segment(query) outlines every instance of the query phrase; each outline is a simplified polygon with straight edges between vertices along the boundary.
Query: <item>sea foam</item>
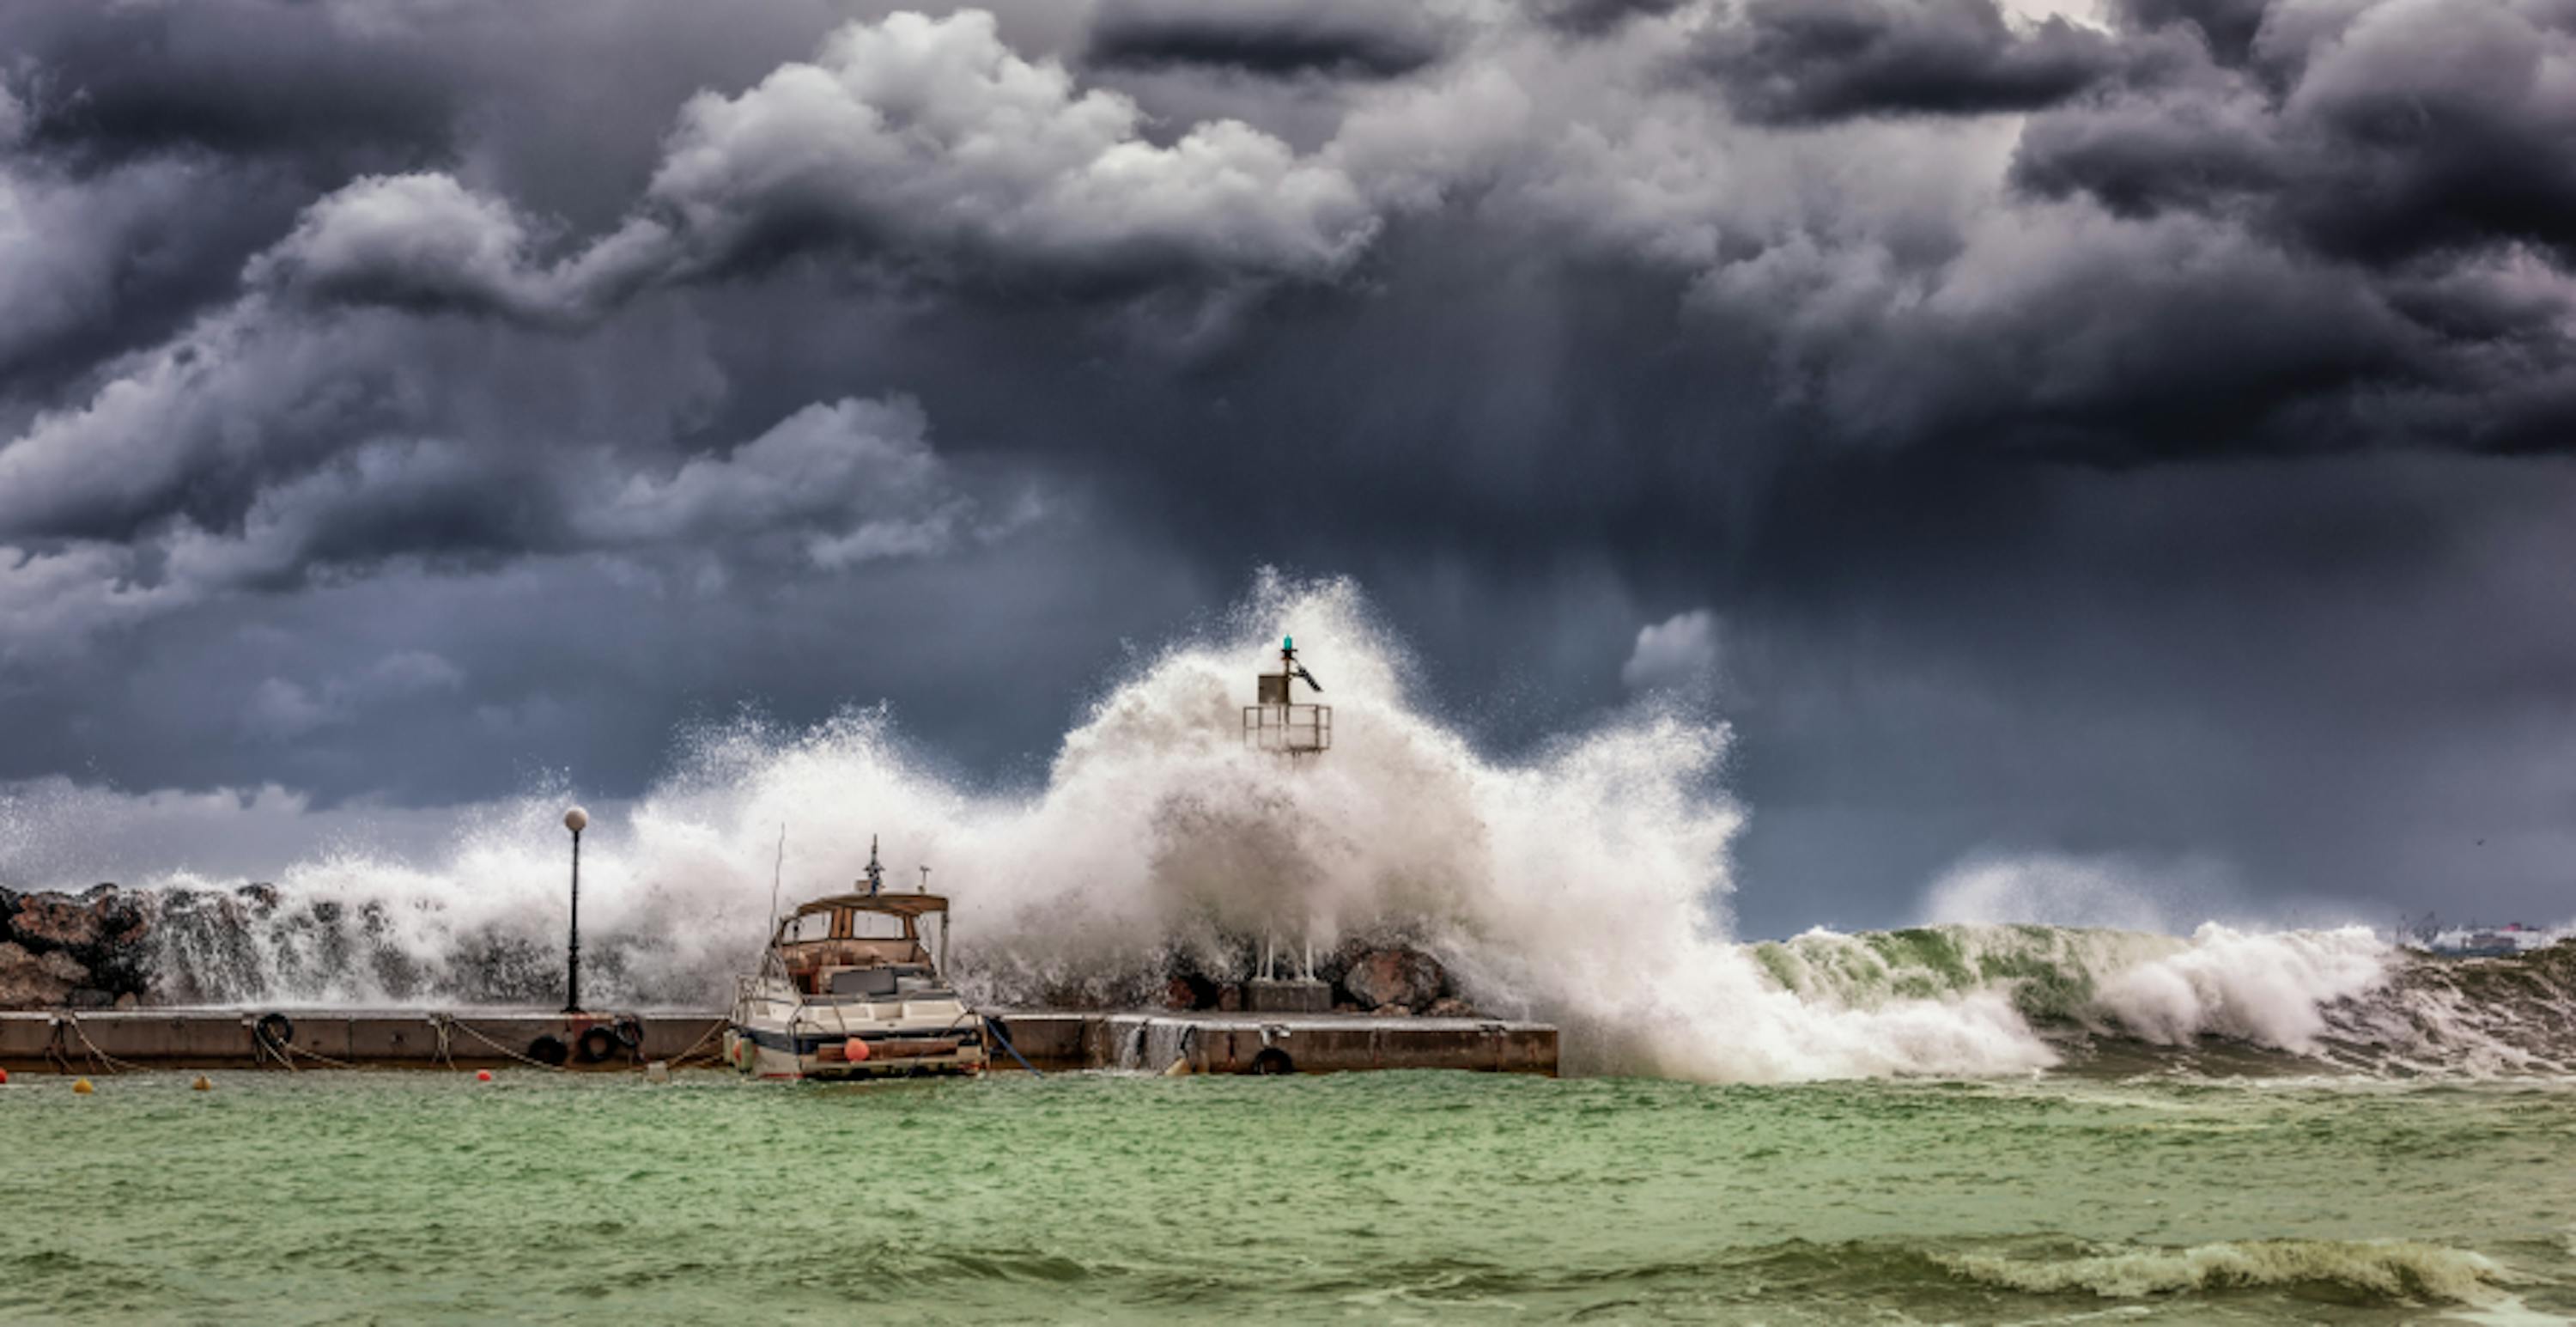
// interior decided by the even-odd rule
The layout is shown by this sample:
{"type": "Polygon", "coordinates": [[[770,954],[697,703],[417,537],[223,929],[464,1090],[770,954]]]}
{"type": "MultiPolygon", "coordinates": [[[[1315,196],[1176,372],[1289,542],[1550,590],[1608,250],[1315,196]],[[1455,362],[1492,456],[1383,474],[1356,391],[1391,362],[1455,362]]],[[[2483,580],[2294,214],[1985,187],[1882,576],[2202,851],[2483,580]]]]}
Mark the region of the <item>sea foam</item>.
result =
{"type": "MultiPolygon", "coordinates": [[[[2382,979],[2388,954],[2359,931],[2261,935],[2208,926],[2189,939],[2029,927],[1934,927],[1950,951],[1916,966],[1869,951],[1894,978],[1871,986],[1850,965],[1865,942],[1818,933],[1783,946],[1747,947],[1728,938],[1729,848],[1745,817],[1720,780],[1731,734],[1720,718],[1680,703],[1636,706],[1515,760],[1484,755],[1416,699],[1408,656],[1349,583],[1265,580],[1229,617],[1134,664],[1066,734],[1034,791],[986,791],[941,775],[879,710],[851,710],[805,730],[747,720],[690,732],[669,776],[618,814],[602,814],[584,841],[582,923],[592,1003],[719,1004],[769,926],[776,862],[785,903],[850,887],[877,839],[899,888],[927,882],[956,899],[958,977],[974,998],[999,1003],[1133,1000],[1177,956],[1214,975],[1244,975],[1245,936],[1404,937],[1437,950],[1477,1006],[1562,1023],[1568,1068],[1744,1082],[1906,1074],[1993,1075],[2042,1070],[2061,1054],[2039,1025],[2066,1016],[2165,1041],[2216,1032],[2296,1051],[2314,1045],[2329,1007],[2382,979]],[[1293,766],[1243,746],[1239,712],[1282,634],[1296,634],[1336,710],[1333,751],[1293,766]]],[[[571,789],[552,789],[477,812],[435,853],[394,854],[347,846],[315,855],[280,874],[273,910],[222,899],[162,927],[173,996],[226,1001],[542,1000],[559,990],[566,842],[554,819],[571,789]]],[[[212,883],[176,873],[153,883],[175,890],[212,883]]]]}
{"type": "Polygon", "coordinates": [[[1986,1284],[2031,1293],[2087,1292],[2106,1298],[2133,1298],[2214,1290],[2311,1285],[2361,1293],[2381,1302],[2434,1302],[2478,1306],[2499,1304],[2507,1298],[2500,1287],[2514,1279],[2500,1263],[2476,1252],[2405,1240],[2355,1241],[2282,1239],[2214,1243],[2187,1247],[2121,1246],[2094,1248],[2073,1256],[2050,1258],[1971,1254],[1939,1258],[1954,1274],[1986,1284]]]}

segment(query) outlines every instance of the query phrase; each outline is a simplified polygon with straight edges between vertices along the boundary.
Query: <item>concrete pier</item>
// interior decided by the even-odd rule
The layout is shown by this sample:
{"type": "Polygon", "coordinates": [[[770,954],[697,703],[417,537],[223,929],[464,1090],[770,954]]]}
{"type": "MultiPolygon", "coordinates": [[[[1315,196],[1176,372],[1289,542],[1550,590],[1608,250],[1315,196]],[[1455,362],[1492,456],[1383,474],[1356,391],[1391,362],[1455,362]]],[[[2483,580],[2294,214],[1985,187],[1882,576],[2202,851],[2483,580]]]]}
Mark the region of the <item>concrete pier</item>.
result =
{"type": "MultiPolygon", "coordinates": [[[[1555,1075],[1558,1063],[1558,1030],[1551,1025],[1511,1020],[1318,1014],[1157,1013],[1050,1011],[1004,1011],[994,1014],[1015,1047],[1039,1069],[1123,1069],[1160,1072],[1184,1062],[1191,1073],[1321,1073],[1406,1069],[1439,1069],[1555,1075]]],[[[1007,1054],[996,1063],[1010,1067],[1007,1054]]]]}
{"type": "Polygon", "coordinates": [[[1334,1005],[1332,987],[1327,983],[1315,980],[1283,980],[1253,979],[1243,984],[1245,1012],[1270,1014],[1322,1014],[1331,1012],[1334,1005]]]}
{"type": "MultiPolygon", "coordinates": [[[[525,1063],[539,1039],[552,1036],[571,1048],[589,1025],[613,1026],[613,1015],[578,1021],[558,1012],[512,1010],[166,1009],[0,1013],[0,1069],[94,1073],[125,1065],[156,1069],[359,1066],[493,1068],[525,1063]],[[287,1020],[262,1036],[261,1023],[274,1014],[287,1020]]],[[[721,1015],[700,1012],[634,1014],[642,1036],[635,1047],[620,1045],[604,1060],[587,1064],[577,1052],[567,1057],[565,1069],[625,1070],[651,1060],[673,1060],[690,1051],[720,1052],[721,1015]]]]}
{"type": "MultiPolygon", "coordinates": [[[[580,1022],[557,1012],[500,1010],[164,1009],[129,1011],[0,1013],[0,1069],[94,1074],[118,1069],[321,1068],[500,1068],[527,1063],[541,1037],[572,1046],[591,1022],[608,1027],[611,1015],[580,1022]]],[[[1003,1009],[992,1014],[1019,1053],[1041,1071],[1120,1069],[1162,1072],[1184,1063],[1192,1074],[1319,1073],[1400,1069],[1445,1069],[1554,1075],[1559,1033],[1550,1025],[1506,1020],[1318,1014],[1152,1013],[1003,1009]]],[[[591,1064],[575,1052],[563,1067],[576,1070],[623,1071],[647,1062],[712,1059],[720,1050],[723,1015],[704,1011],[635,1013],[639,1041],[591,1064]]],[[[1017,1062],[993,1045],[993,1069],[1014,1072],[1017,1062]]]]}

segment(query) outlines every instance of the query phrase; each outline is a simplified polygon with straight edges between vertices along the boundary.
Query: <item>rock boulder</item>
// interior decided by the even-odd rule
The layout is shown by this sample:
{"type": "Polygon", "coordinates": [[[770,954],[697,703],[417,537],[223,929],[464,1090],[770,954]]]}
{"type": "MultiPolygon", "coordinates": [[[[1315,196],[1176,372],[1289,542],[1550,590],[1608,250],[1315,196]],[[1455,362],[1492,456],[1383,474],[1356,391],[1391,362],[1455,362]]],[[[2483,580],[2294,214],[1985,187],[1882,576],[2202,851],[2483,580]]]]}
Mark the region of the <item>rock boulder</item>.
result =
{"type": "Polygon", "coordinates": [[[1370,1008],[1397,1004],[1414,1010],[1431,1005],[1447,992],[1448,978],[1440,963],[1427,953],[1408,947],[1374,949],[1357,957],[1342,977],[1342,985],[1356,1004],[1370,1008]]]}
{"type": "Polygon", "coordinates": [[[14,942],[0,942],[0,1009],[37,1009],[61,1007],[68,1001],[73,991],[89,985],[89,972],[69,955],[59,951],[37,954],[14,942]]]}
{"type": "Polygon", "coordinates": [[[10,925],[10,940],[29,946],[54,950],[95,940],[96,925],[87,908],[71,895],[45,892],[23,894],[16,897],[10,925]]]}
{"type": "Polygon", "coordinates": [[[153,910],[147,899],[123,892],[113,885],[102,885],[77,895],[55,892],[19,893],[0,891],[0,1008],[33,1009],[64,1006],[107,1007],[126,995],[139,996],[149,988],[153,941],[153,910]]]}

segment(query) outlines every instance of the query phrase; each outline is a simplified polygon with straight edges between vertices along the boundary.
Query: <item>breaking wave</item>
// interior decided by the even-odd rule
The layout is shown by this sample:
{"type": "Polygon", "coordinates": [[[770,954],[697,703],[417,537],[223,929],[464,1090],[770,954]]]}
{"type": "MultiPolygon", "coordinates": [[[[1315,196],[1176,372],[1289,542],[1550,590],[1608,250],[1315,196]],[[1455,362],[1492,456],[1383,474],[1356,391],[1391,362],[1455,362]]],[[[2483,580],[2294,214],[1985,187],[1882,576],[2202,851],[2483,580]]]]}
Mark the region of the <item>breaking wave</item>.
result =
{"type": "MultiPolygon", "coordinates": [[[[1679,704],[1635,707],[1520,761],[1491,760],[1423,711],[1408,683],[1408,660],[1347,583],[1298,584],[1269,578],[1223,622],[1138,664],[1063,740],[1041,788],[1024,794],[966,788],[909,749],[883,711],[851,711],[805,731],[745,721],[692,734],[672,775],[621,814],[600,816],[583,842],[583,939],[593,1004],[717,1004],[765,935],[782,828],[784,902],[847,888],[881,835],[885,860],[904,884],[921,864],[957,903],[960,983],[986,1002],[1139,1001],[1177,964],[1220,977],[1248,975],[1252,935],[1310,933],[1327,949],[1352,938],[1400,938],[1435,950],[1478,1008],[1563,1024],[1568,1068],[1732,1081],[2032,1072],[2082,1058],[2085,1037],[2178,1045],[2213,1036],[2308,1057],[2395,1046],[2430,1063],[2528,1069],[2545,1064],[2463,979],[2412,976],[2420,967],[2360,930],[2250,933],[2210,925],[2189,938],[2039,926],[1954,926],[1745,946],[1727,937],[1728,853],[1743,814],[1718,783],[1730,735],[1716,718],[1679,704]],[[1280,634],[1300,636],[1336,710],[1334,750],[1294,769],[1242,746],[1239,709],[1280,634]]],[[[565,837],[556,820],[568,789],[490,809],[430,860],[342,848],[293,866],[268,891],[237,891],[181,874],[157,880],[160,997],[222,1002],[541,1001],[559,992],[565,837]]],[[[2567,1013],[2570,985],[2564,962],[2512,996],[2567,1013]]]]}
{"type": "Polygon", "coordinates": [[[2088,1247],[2065,1256],[2045,1257],[1977,1253],[1940,1256],[1937,1261],[1954,1274],[1990,1286],[2028,1293],[2090,1293],[2106,1298],[2133,1298],[2215,1290],[2318,1287],[2393,1303],[2440,1303],[2481,1306],[2499,1303],[2513,1277],[2496,1261],[2474,1252],[2405,1240],[2345,1241],[2283,1239],[2216,1243],[2180,1248],[2149,1246],[2088,1247]]]}
{"type": "Polygon", "coordinates": [[[2112,1067],[2278,1071],[2329,1068],[2388,1074],[2559,1075],[2576,1071],[2576,944],[2563,944],[2504,958],[2448,959],[2399,948],[2362,927],[2257,933],[2210,922],[2188,937],[2103,929],[2024,925],[1948,925],[1852,935],[1820,931],[1749,949],[1780,986],[1820,1005],[1863,1008],[1905,1002],[1953,1002],[1997,992],[2060,1062],[2112,1067]]]}

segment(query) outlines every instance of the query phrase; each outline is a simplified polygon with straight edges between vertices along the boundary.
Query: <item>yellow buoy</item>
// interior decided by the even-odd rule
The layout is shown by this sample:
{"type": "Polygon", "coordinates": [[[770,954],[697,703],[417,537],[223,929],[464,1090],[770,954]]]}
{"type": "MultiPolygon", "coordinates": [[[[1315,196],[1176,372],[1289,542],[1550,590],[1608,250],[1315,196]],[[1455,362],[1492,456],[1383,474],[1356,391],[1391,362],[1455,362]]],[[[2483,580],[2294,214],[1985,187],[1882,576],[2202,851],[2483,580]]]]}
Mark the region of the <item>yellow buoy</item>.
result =
{"type": "Polygon", "coordinates": [[[90,1080],[86,1078],[81,1078],[75,1082],[72,1089],[74,1093],[83,1095],[92,1094],[95,1089],[90,1080]]]}
{"type": "Polygon", "coordinates": [[[194,1079],[191,1085],[192,1090],[200,1092],[210,1091],[213,1085],[209,1077],[201,1074],[194,1079]]]}

